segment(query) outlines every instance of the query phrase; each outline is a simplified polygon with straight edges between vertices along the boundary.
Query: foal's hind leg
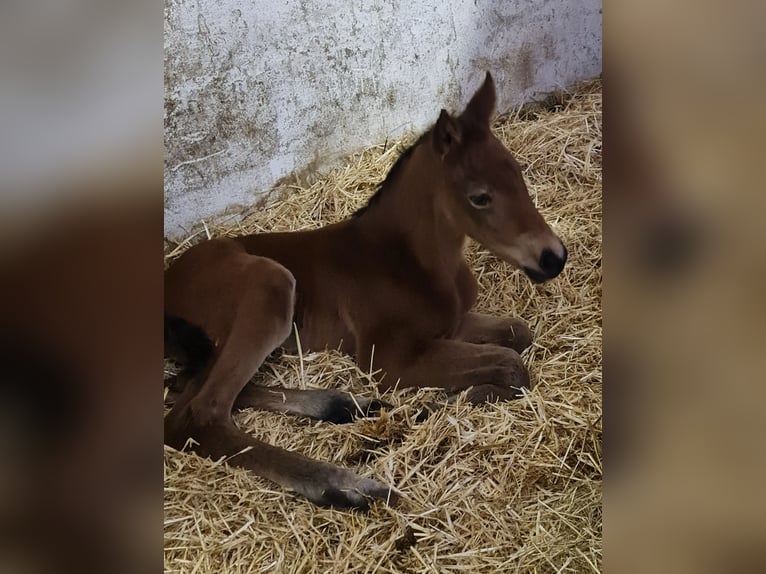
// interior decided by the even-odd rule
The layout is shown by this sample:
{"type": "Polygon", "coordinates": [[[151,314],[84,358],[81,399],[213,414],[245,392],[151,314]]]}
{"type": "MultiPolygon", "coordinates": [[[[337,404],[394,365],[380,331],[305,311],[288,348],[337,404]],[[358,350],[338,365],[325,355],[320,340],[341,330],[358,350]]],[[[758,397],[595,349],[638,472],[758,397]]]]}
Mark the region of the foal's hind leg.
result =
{"type": "Polygon", "coordinates": [[[377,481],[360,477],[350,471],[263,443],[239,430],[231,419],[231,411],[237,396],[269,353],[288,336],[292,319],[294,296],[294,281],[287,271],[272,262],[254,258],[252,264],[246,266],[250,273],[242,272],[242,287],[236,313],[227,333],[217,345],[211,362],[203,372],[189,381],[181,396],[165,420],[166,443],[180,449],[191,437],[197,444],[192,446],[200,455],[215,458],[227,457],[227,463],[249,469],[259,475],[298,492],[317,504],[366,508],[370,498],[378,498],[397,503],[397,493],[377,481]]]}
{"type": "Polygon", "coordinates": [[[355,397],[348,393],[336,390],[311,390],[289,389],[281,387],[265,387],[250,383],[241,391],[234,404],[235,409],[253,408],[322,420],[338,424],[351,422],[354,418],[371,416],[377,413],[388,404],[378,399],[363,397],[355,397]]]}
{"type": "Polygon", "coordinates": [[[532,344],[532,336],[530,330],[524,322],[518,319],[503,317],[496,317],[480,313],[470,312],[466,314],[455,338],[462,341],[480,344],[491,344],[511,348],[520,353],[532,344]]]}
{"type": "MultiPolygon", "coordinates": [[[[337,424],[349,423],[358,418],[374,416],[384,408],[390,408],[389,404],[376,398],[353,396],[349,393],[330,389],[324,390],[320,389],[314,390],[289,389],[276,386],[267,387],[249,383],[242,389],[234,403],[234,411],[250,408],[321,420],[337,424]]],[[[179,401],[183,390],[188,382],[182,374],[166,379],[167,395],[167,403],[171,404],[179,401]]]]}

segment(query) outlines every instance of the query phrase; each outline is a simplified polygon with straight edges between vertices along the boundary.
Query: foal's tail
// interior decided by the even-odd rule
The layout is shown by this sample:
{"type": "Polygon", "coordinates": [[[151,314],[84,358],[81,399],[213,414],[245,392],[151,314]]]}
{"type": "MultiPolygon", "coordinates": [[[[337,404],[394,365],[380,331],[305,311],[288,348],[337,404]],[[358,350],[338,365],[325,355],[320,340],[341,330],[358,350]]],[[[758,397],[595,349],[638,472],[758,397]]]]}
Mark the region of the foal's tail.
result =
{"type": "Polygon", "coordinates": [[[164,355],[183,364],[185,375],[192,376],[198,373],[206,366],[213,354],[214,345],[202,329],[181,318],[169,315],[164,315],[164,355]]]}

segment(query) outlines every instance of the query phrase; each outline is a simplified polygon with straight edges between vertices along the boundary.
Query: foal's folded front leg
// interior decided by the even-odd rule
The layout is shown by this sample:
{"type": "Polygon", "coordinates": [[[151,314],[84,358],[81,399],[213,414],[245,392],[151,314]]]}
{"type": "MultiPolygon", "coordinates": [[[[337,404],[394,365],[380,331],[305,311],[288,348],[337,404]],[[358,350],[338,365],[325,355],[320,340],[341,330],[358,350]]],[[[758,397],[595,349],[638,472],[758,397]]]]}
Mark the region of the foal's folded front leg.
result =
{"type": "Polygon", "coordinates": [[[420,352],[414,352],[403,344],[382,346],[374,352],[374,367],[382,369],[386,374],[380,386],[384,389],[392,387],[399,381],[399,387],[438,387],[453,393],[469,390],[467,397],[469,401],[475,404],[489,401],[508,400],[521,396],[522,388],[529,388],[529,374],[518,353],[513,349],[496,345],[471,343],[455,340],[438,339],[430,342],[420,352]]]}
{"type": "Polygon", "coordinates": [[[532,339],[531,331],[525,323],[518,319],[507,317],[496,317],[481,313],[469,312],[464,317],[458,332],[455,338],[463,341],[481,344],[491,344],[511,348],[520,353],[531,345],[532,339]]]}

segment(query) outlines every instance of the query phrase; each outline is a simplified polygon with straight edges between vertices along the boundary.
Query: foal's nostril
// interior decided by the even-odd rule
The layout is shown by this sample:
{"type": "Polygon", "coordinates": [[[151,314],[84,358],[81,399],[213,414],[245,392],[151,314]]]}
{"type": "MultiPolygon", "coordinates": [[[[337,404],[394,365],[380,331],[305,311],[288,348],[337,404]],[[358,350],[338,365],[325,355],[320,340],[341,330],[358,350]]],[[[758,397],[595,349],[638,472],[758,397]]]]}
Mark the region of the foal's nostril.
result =
{"type": "Polygon", "coordinates": [[[541,269],[547,273],[551,269],[553,269],[557,264],[558,258],[552,250],[545,248],[542,253],[539,262],[541,269]]]}
{"type": "Polygon", "coordinates": [[[543,251],[540,258],[539,263],[541,270],[550,278],[557,276],[563,268],[567,257],[567,252],[564,248],[564,257],[560,257],[551,250],[546,248],[543,251]]]}

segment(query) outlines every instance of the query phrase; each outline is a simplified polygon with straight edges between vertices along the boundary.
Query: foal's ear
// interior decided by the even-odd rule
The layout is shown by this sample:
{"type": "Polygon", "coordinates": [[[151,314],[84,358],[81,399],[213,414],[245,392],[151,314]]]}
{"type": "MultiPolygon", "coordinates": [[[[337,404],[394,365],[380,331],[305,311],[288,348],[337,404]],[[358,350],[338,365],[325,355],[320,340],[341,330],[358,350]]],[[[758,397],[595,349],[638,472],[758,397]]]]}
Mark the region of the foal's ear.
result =
{"type": "Polygon", "coordinates": [[[488,126],[495,110],[496,102],[496,92],[494,80],[488,71],[484,82],[471,99],[461,117],[461,119],[466,125],[477,126],[488,126]]]}
{"type": "Polygon", "coordinates": [[[458,123],[446,110],[442,109],[433,131],[433,141],[434,147],[438,154],[443,158],[456,145],[460,143],[461,139],[460,129],[458,123]]]}

